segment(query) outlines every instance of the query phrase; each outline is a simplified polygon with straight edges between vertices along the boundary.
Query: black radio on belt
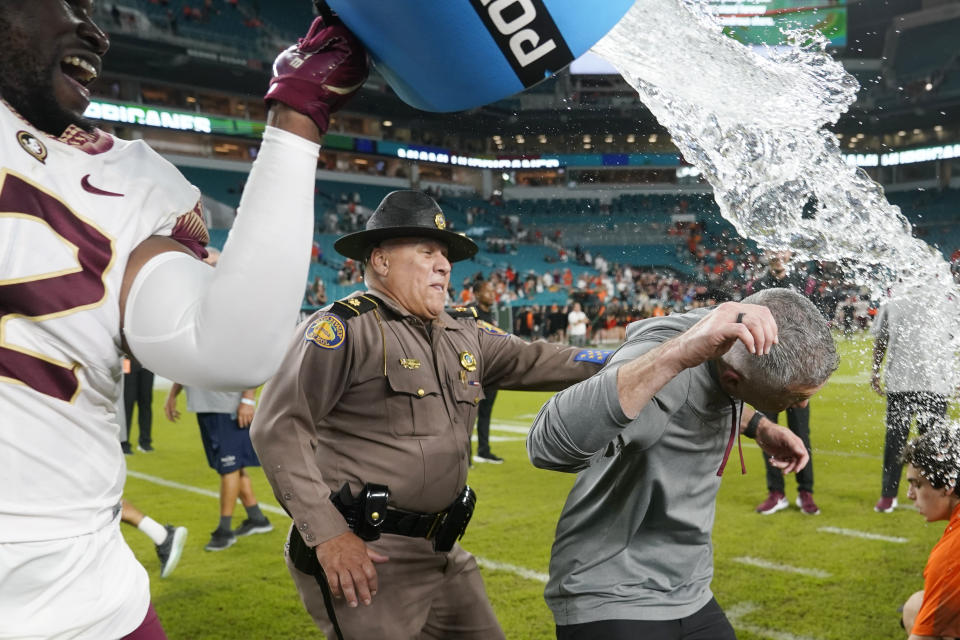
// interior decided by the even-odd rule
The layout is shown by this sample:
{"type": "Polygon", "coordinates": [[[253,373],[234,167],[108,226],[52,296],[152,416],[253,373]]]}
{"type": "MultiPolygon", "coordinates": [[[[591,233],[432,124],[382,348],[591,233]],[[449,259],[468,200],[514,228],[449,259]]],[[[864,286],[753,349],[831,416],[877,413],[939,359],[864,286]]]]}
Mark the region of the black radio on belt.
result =
{"type": "Polygon", "coordinates": [[[349,527],[357,536],[366,541],[373,541],[379,539],[387,512],[387,504],[391,493],[387,486],[376,484],[365,484],[358,496],[354,497],[351,492],[349,486],[346,482],[340,491],[331,495],[331,500],[344,517],[349,527]]]}

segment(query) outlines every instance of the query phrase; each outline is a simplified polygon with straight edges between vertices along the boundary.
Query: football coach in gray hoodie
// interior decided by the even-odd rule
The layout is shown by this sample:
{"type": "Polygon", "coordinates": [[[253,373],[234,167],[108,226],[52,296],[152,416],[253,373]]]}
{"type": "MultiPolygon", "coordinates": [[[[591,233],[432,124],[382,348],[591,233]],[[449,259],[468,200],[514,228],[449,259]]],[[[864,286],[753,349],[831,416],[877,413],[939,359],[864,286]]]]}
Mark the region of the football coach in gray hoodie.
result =
{"type": "Polygon", "coordinates": [[[733,640],[736,634],[710,590],[713,568],[711,534],[721,476],[740,432],[753,438],[784,473],[797,471],[809,460],[803,442],[788,430],[780,428],[749,407],[771,413],[803,405],[820,390],[839,363],[835,345],[823,317],[806,298],[788,289],[767,289],[738,302],[630,324],[626,340],[598,374],[557,394],[542,408],[527,439],[528,454],[536,467],[578,474],[558,522],[545,595],[556,622],[558,640],[643,638],[647,640],[733,640]]]}

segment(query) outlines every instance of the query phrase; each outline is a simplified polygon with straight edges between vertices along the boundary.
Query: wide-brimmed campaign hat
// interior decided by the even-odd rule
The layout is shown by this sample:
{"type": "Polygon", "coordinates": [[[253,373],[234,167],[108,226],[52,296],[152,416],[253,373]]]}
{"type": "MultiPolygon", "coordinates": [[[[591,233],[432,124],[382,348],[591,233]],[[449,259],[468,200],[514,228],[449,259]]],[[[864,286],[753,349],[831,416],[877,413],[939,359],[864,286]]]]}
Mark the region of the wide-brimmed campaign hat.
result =
{"type": "Polygon", "coordinates": [[[388,194],[367,221],[365,230],[345,235],[334,243],[335,250],[343,256],[358,260],[366,259],[368,250],[386,239],[409,237],[435,238],[448,246],[448,261],[455,262],[472,257],[478,252],[478,246],[466,236],[447,230],[445,216],[435,200],[422,192],[413,190],[398,190],[388,194]]]}

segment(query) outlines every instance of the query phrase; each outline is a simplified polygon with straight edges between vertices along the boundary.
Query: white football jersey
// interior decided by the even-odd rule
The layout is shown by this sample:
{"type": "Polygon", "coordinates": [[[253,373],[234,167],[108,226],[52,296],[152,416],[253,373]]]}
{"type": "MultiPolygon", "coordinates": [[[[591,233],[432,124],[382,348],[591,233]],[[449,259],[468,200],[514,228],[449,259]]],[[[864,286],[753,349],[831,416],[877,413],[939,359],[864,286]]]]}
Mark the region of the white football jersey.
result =
{"type": "Polygon", "coordinates": [[[199,205],[199,192],[178,171],[141,141],[127,142],[99,131],[91,135],[73,127],[56,139],[32,127],[5,103],[0,103],[0,148],[3,152],[0,179],[0,542],[52,540],[89,533],[109,524],[120,501],[126,470],[119,440],[121,419],[117,416],[122,375],[119,291],[130,252],[150,235],[172,235],[189,244],[207,239],[199,205]]]}

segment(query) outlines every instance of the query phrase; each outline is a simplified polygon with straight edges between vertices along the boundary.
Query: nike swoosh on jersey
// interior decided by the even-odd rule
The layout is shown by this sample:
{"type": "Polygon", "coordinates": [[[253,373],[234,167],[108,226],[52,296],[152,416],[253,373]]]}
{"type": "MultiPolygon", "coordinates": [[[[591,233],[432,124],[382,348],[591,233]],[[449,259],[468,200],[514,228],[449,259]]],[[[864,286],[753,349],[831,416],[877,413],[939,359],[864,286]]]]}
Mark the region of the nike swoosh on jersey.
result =
{"type": "Polygon", "coordinates": [[[92,185],[89,180],[91,174],[85,174],[81,180],[81,185],[84,190],[90,193],[97,195],[113,197],[123,197],[124,194],[106,191],[92,185]]]}

